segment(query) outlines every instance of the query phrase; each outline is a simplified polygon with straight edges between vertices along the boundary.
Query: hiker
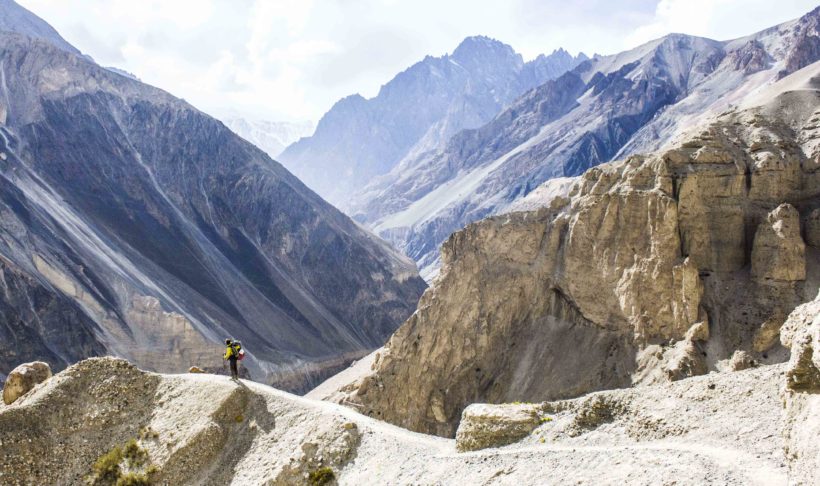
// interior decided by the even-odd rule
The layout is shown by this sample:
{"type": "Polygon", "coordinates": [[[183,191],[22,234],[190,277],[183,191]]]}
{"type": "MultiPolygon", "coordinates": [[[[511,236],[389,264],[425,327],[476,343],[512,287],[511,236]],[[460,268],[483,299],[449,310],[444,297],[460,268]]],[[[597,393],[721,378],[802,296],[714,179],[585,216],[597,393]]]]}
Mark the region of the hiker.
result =
{"type": "Polygon", "coordinates": [[[238,381],[238,374],[237,363],[240,358],[241,343],[235,342],[229,338],[225,340],[226,346],[226,351],[223,357],[223,367],[225,360],[229,360],[230,364],[231,378],[238,381]]]}

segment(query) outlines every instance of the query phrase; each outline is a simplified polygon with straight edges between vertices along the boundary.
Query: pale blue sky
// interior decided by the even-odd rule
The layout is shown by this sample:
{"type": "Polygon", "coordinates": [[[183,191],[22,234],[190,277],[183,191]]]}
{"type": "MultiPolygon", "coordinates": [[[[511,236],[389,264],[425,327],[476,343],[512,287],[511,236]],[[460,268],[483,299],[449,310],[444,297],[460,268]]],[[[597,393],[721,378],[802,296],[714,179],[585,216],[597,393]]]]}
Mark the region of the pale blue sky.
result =
{"type": "Polygon", "coordinates": [[[814,1],[730,0],[495,0],[16,0],[54,26],[70,42],[102,64],[129,70],[145,81],[184,98],[205,111],[221,116],[233,111],[247,116],[276,120],[316,120],[339,98],[357,92],[369,97],[398,72],[427,55],[440,55],[450,51],[468,35],[488,35],[509,44],[528,59],[561,47],[573,52],[608,54],[627,49],[674,31],[721,39],[735,38],[799,16],[817,6],[814,1]]]}

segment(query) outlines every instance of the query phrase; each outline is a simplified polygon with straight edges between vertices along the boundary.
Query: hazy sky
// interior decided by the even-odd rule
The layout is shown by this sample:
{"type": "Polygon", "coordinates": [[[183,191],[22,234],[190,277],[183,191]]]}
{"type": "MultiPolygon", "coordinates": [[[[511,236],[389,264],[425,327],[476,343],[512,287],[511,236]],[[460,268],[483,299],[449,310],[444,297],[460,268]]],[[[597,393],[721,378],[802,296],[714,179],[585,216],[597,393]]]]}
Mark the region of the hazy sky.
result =
{"type": "Polygon", "coordinates": [[[674,31],[721,39],[736,38],[801,15],[815,7],[816,1],[788,0],[410,0],[16,0],[54,26],[71,43],[101,64],[122,68],[216,116],[232,113],[272,120],[317,120],[339,98],[357,92],[369,98],[397,73],[428,54],[437,56],[452,51],[465,36],[484,34],[509,44],[528,59],[562,46],[571,52],[608,54],[627,49],[674,31]]]}

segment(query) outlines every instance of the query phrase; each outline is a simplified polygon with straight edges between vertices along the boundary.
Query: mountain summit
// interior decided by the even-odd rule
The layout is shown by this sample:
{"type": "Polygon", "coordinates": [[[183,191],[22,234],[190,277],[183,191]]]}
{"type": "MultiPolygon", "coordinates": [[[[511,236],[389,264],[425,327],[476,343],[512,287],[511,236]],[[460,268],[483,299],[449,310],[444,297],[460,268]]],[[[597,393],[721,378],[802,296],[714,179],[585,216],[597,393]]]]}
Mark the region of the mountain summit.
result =
{"type": "Polygon", "coordinates": [[[353,95],[340,100],[320,120],[314,134],[289,146],[278,158],[310,187],[334,204],[344,208],[354,192],[375,178],[402,164],[403,159],[428,152],[462,129],[478,127],[492,118],[508,103],[527,90],[565,72],[587,58],[582,54],[575,58],[562,51],[527,62],[508,45],[487,37],[467,37],[451,54],[440,57],[428,57],[397,75],[381,88],[377,96],[371,99],[353,95]]]}
{"type": "Polygon", "coordinates": [[[53,27],[26,9],[18,4],[13,0],[0,0],[0,31],[8,32],[12,32],[30,37],[44,40],[66,51],[79,55],[80,51],[63,39],[53,27]]]}

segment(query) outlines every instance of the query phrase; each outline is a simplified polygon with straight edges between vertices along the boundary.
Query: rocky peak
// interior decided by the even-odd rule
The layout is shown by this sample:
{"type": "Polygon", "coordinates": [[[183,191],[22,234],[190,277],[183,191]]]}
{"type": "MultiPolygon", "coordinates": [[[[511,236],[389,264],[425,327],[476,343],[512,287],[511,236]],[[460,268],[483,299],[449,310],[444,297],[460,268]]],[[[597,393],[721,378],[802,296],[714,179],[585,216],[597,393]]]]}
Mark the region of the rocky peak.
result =
{"type": "Polygon", "coordinates": [[[520,54],[516,53],[512,47],[497,40],[484,36],[473,36],[466,38],[460,43],[449,57],[460,64],[472,67],[476,67],[481,63],[488,63],[507,62],[511,60],[517,61],[520,64],[524,64],[520,54]]]}
{"type": "Polygon", "coordinates": [[[560,75],[575,66],[577,60],[561,55],[542,57],[528,63],[508,45],[484,36],[465,38],[451,54],[439,57],[428,56],[400,73],[382,87],[376,97],[366,100],[360,97],[350,98],[336,104],[320,121],[314,134],[291,145],[280,155],[280,159],[314,190],[344,209],[352,209],[352,195],[369,183],[383,176],[417,154],[429,152],[440,145],[460,130],[474,128],[486,123],[506,105],[524,92],[560,75]]]}
{"type": "Polygon", "coordinates": [[[792,26],[790,44],[785,61],[785,66],[778,74],[779,79],[786,76],[816,61],[820,56],[820,6],[802,17],[792,26]]]}
{"type": "Polygon", "coordinates": [[[747,75],[752,74],[767,69],[772,62],[772,58],[759,40],[752,39],[737,49],[729,51],[727,57],[727,61],[731,63],[731,68],[737,71],[740,71],[747,75]]]}
{"type": "Polygon", "coordinates": [[[75,54],[81,54],[78,50],[67,42],[47,23],[26,9],[22,7],[13,0],[0,0],[0,31],[12,32],[39,39],[46,41],[62,49],[75,54]]]}

